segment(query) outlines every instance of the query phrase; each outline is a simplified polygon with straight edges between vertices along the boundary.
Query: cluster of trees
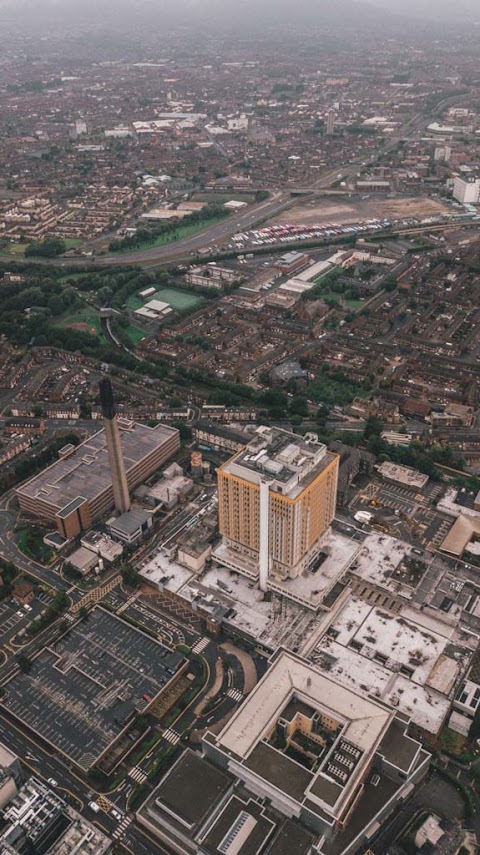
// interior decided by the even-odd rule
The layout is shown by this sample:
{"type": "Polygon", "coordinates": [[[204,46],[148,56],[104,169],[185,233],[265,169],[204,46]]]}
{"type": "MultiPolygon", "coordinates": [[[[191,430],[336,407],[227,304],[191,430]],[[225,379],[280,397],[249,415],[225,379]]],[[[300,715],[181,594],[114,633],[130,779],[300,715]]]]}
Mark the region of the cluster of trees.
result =
{"type": "MultiPolygon", "coordinates": [[[[250,386],[220,380],[212,375],[205,374],[198,369],[179,365],[175,372],[175,382],[181,386],[198,385],[213,389],[208,398],[211,404],[223,404],[227,406],[237,406],[248,404],[263,409],[270,418],[287,419],[291,417],[306,416],[308,412],[308,399],[327,405],[350,403],[355,397],[367,393],[371,388],[370,383],[355,383],[345,376],[340,369],[330,369],[326,363],[322,368],[321,379],[310,383],[304,390],[299,390],[294,386],[286,388],[294,394],[293,398],[280,388],[273,388],[257,390],[250,386]]],[[[259,378],[268,383],[268,376],[264,375],[259,378]]]]}
{"type": "Polygon", "coordinates": [[[55,595],[53,599],[46,609],[44,614],[40,616],[33,621],[28,629],[28,633],[32,635],[36,634],[55,620],[65,611],[69,604],[69,600],[67,594],[64,590],[60,590],[55,595]]]}
{"type": "Polygon", "coordinates": [[[36,334],[38,329],[45,333],[46,327],[45,321],[62,314],[67,310],[73,310],[82,302],[71,285],[44,273],[34,271],[20,288],[16,283],[2,285],[2,310],[0,318],[0,332],[16,344],[28,344],[36,334]],[[26,309],[34,310],[27,314],[26,309]]]}
{"type": "Polygon", "coordinates": [[[228,216],[229,212],[223,205],[213,204],[209,204],[200,211],[191,213],[182,219],[175,217],[166,221],[162,221],[139,227],[134,235],[120,239],[116,239],[110,242],[109,249],[112,252],[131,249],[136,249],[146,244],[152,243],[159,237],[175,234],[180,226],[189,226],[228,216]]]}
{"type": "MultiPolygon", "coordinates": [[[[160,362],[142,362],[96,335],[82,330],[55,326],[55,319],[66,311],[73,312],[78,308],[85,305],[82,295],[83,291],[89,303],[96,302],[98,306],[111,305],[120,309],[131,294],[154,283],[163,288],[172,281],[167,273],[161,273],[156,276],[133,267],[120,270],[90,271],[74,278],[65,280],[65,271],[50,267],[31,266],[24,284],[2,284],[2,312],[0,316],[0,335],[5,335],[13,344],[24,347],[34,344],[38,346],[49,346],[73,352],[77,351],[109,364],[162,379],[166,373],[166,366],[160,362]],[[26,313],[26,309],[34,310],[26,313]]],[[[18,263],[13,262],[7,267],[0,265],[0,272],[9,269],[16,272],[23,272],[24,268],[18,263]]]]}
{"type": "Polygon", "coordinates": [[[42,241],[33,243],[28,245],[25,250],[25,257],[55,258],[65,253],[67,247],[65,243],[62,239],[54,237],[47,238],[42,241]]]}
{"type": "Polygon", "coordinates": [[[371,388],[370,382],[356,383],[348,378],[341,369],[337,368],[332,369],[325,363],[322,367],[321,374],[321,378],[310,383],[308,387],[308,394],[309,398],[319,403],[332,406],[337,404],[344,406],[349,404],[353,401],[355,397],[367,394],[371,388]]]}
{"type": "Polygon", "coordinates": [[[2,600],[9,596],[12,590],[12,583],[18,574],[18,568],[11,562],[7,562],[0,558],[0,576],[1,580],[0,589],[0,600],[2,600]]]}
{"type": "Polygon", "coordinates": [[[461,470],[465,469],[465,462],[458,451],[448,446],[443,446],[437,443],[426,445],[418,439],[413,439],[408,446],[393,446],[381,438],[382,425],[379,419],[373,417],[367,420],[364,435],[368,451],[372,452],[382,461],[387,460],[412,467],[428,475],[434,480],[441,480],[441,474],[437,466],[446,466],[461,470]]]}
{"type": "Polygon", "coordinates": [[[132,564],[128,563],[121,569],[122,582],[131,587],[137,587],[140,581],[140,577],[138,573],[135,569],[132,564]]]}

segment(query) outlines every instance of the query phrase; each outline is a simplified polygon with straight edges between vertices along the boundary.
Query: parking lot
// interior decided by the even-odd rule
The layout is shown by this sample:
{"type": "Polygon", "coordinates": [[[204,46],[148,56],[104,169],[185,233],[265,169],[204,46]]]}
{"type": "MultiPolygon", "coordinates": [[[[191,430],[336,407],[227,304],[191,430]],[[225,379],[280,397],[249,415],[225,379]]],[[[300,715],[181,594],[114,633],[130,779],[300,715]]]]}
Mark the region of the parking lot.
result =
{"type": "Polygon", "coordinates": [[[21,630],[26,628],[29,623],[40,614],[49,602],[51,598],[42,592],[38,597],[29,604],[23,606],[15,602],[11,599],[0,603],[0,643],[5,644],[10,639],[17,635],[21,630]]]}
{"type": "Polygon", "coordinates": [[[406,488],[389,484],[380,487],[375,498],[380,502],[383,506],[407,515],[412,513],[417,501],[415,492],[406,488]]]}
{"type": "Polygon", "coordinates": [[[193,646],[200,637],[202,632],[201,621],[191,614],[191,610],[171,598],[164,598],[160,595],[154,594],[147,594],[131,599],[127,603],[127,598],[116,589],[108,594],[104,601],[114,608],[118,613],[131,618],[138,624],[148,630],[155,632],[157,636],[164,644],[173,648],[178,644],[186,644],[193,646]]]}
{"type": "Polygon", "coordinates": [[[420,540],[425,545],[431,545],[438,548],[444,540],[454,521],[452,518],[438,512],[433,509],[423,508],[417,508],[414,518],[415,523],[419,526],[421,533],[420,540]]]}
{"type": "Polygon", "coordinates": [[[137,708],[141,710],[167,685],[179,663],[172,663],[170,650],[101,608],[95,608],[86,621],[81,622],[51,647],[47,648],[36,658],[30,671],[13,678],[6,686],[6,694],[2,702],[6,708],[84,769],[89,768],[117,735],[137,708]]]}

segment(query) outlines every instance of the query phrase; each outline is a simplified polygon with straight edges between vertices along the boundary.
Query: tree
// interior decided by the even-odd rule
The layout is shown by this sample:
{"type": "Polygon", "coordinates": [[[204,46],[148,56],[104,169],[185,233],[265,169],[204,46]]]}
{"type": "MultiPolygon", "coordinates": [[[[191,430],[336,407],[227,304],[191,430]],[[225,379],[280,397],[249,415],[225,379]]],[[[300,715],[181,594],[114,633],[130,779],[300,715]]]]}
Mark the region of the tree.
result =
{"type": "Polygon", "coordinates": [[[384,289],[389,292],[393,291],[395,290],[397,286],[397,282],[395,278],[396,277],[391,276],[386,279],[384,286],[384,289]]]}
{"type": "Polygon", "coordinates": [[[54,238],[47,238],[42,241],[28,245],[25,250],[25,257],[37,256],[47,258],[54,258],[62,254],[66,251],[66,244],[62,239],[53,237],[54,238]]]}
{"type": "Polygon", "coordinates": [[[182,399],[179,397],[174,395],[170,398],[169,403],[169,407],[173,409],[182,407],[183,403],[182,399]]]}
{"type": "Polygon", "coordinates": [[[20,654],[17,659],[18,665],[22,673],[27,673],[31,670],[32,666],[32,661],[28,656],[24,654],[20,654]]]}
{"type": "Polygon", "coordinates": [[[304,417],[308,415],[308,401],[306,397],[302,396],[297,396],[292,399],[290,403],[290,412],[294,415],[298,415],[304,417]]]}
{"type": "Polygon", "coordinates": [[[268,408],[269,411],[283,409],[283,414],[285,413],[288,403],[288,399],[285,393],[278,389],[272,388],[273,389],[268,389],[262,392],[260,396],[260,403],[268,408]]]}
{"type": "Polygon", "coordinates": [[[178,422],[173,422],[173,426],[179,430],[180,438],[181,442],[187,442],[192,439],[192,428],[184,422],[180,421],[178,422]]]}
{"type": "Polygon", "coordinates": [[[127,585],[131,587],[137,587],[139,583],[140,579],[139,574],[131,564],[127,564],[121,571],[122,581],[127,585]]]}
{"type": "Polygon", "coordinates": [[[364,431],[364,437],[367,441],[372,437],[381,435],[382,429],[382,422],[378,417],[374,416],[369,416],[366,423],[364,431]]]}
{"type": "Polygon", "coordinates": [[[268,386],[270,383],[270,375],[268,371],[269,370],[265,370],[261,371],[258,378],[260,383],[265,386],[268,386]]]}

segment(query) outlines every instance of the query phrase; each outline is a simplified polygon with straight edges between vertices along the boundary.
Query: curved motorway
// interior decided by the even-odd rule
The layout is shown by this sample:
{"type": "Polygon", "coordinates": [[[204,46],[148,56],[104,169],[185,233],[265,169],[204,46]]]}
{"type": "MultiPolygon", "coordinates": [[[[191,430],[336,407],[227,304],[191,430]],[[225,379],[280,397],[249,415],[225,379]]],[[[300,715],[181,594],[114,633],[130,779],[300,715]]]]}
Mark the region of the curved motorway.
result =
{"type": "MultiPolygon", "coordinates": [[[[92,262],[97,266],[125,266],[135,264],[152,264],[177,260],[186,254],[195,252],[214,243],[224,241],[238,232],[246,231],[276,215],[297,202],[291,190],[275,190],[272,194],[272,198],[211,226],[191,237],[158,247],[153,247],[112,255],[96,257],[79,257],[52,259],[40,259],[36,258],[16,259],[11,255],[0,255],[0,261],[12,263],[19,260],[23,263],[44,264],[60,266],[91,266],[92,262]]],[[[363,166],[373,166],[379,157],[395,147],[400,139],[418,135],[427,126],[430,119],[423,114],[416,114],[402,126],[398,128],[394,137],[390,137],[378,151],[368,157],[363,166]]],[[[319,191],[329,188],[335,181],[352,179],[358,171],[360,163],[344,165],[341,164],[330,170],[305,189],[305,193],[319,191]]],[[[448,106],[462,102],[469,93],[468,91],[440,100],[430,111],[434,115],[448,106]]]]}
{"type": "MultiPolygon", "coordinates": [[[[271,198],[213,225],[190,237],[161,246],[129,251],[112,255],[52,259],[26,258],[16,259],[10,255],[0,255],[0,261],[13,263],[15,261],[34,264],[45,264],[63,267],[70,266],[106,266],[123,266],[135,264],[151,264],[170,261],[197,251],[218,242],[221,243],[238,232],[246,231],[276,215],[287,208],[297,203],[297,199],[288,191],[274,191],[271,198]]],[[[358,163],[344,167],[337,167],[324,175],[311,188],[312,192],[328,188],[334,181],[351,177],[358,169],[358,163]]]]}

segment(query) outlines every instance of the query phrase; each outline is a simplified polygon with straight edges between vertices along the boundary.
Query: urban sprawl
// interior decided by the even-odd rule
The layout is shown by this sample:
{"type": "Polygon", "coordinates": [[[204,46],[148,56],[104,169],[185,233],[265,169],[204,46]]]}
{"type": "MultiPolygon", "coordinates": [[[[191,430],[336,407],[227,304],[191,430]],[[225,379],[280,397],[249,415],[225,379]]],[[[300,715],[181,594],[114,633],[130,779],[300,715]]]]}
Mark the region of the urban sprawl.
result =
{"type": "Polygon", "coordinates": [[[162,21],[148,4],[129,11],[68,14],[46,0],[44,17],[19,18],[12,3],[0,10],[0,847],[1,855],[412,855],[475,855],[480,844],[480,91],[478,21],[424,21],[341,0],[339,8],[244,20],[190,10],[162,21]]]}

